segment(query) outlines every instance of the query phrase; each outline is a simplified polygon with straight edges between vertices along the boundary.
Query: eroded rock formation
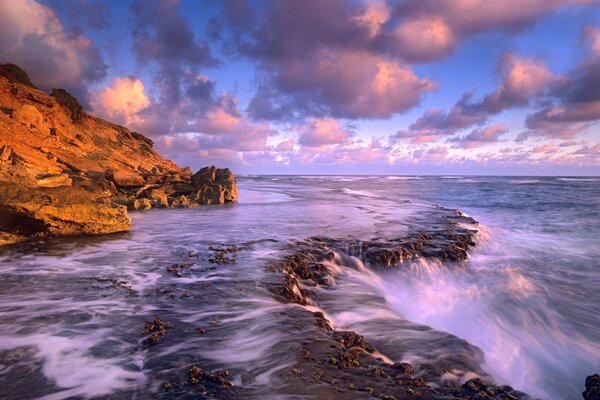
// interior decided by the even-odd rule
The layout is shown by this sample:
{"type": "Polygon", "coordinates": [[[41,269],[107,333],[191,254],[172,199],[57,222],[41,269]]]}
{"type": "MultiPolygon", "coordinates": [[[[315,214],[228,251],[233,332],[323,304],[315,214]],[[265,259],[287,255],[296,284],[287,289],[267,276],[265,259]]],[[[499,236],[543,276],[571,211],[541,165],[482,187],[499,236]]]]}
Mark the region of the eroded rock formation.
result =
{"type": "Polygon", "coordinates": [[[186,207],[233,202],[238,197],[235,178],[229,169],[203,168],[195,174],[188,168],[180,168],[173,162],[162,158],[153,148],[153,142],[140,134],[85,113],[78,100],[63,89],[54,89],[50,95],[36,88],[23,70],[13,64],[1,64],[0,69],[0,244],[12,243],[33,236],[113,233],[128,230],[131,223],[126,210],[147,210],[153,208],[186,207]]]}

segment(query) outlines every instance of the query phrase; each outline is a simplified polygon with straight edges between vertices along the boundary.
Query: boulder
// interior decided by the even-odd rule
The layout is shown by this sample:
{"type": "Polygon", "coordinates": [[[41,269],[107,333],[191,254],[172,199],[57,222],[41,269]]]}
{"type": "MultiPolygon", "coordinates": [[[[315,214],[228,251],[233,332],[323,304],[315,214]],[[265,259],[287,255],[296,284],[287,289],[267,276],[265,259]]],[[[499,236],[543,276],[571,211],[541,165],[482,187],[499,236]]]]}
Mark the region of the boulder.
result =
{"type": "Polygon", "coordinates": [[[218,169],[214,166],[210,166],[201,169],[193,175],[191,181],[194,191],[191,197],[192,201],[198,204],[208,205],[209,204],[222,204],[228,202],[234,202],[238,196],[238,190],[235,178],[228,168],[222,169],[218,169]]]}
{"type": "Polygon", "coordinates": [[[78,187],[61,187],[33,188],[13,182],[0,182],[0,230],[8,234],[29,237],[34,236],[57,235],[102,234],[129,230],[131,222],[128,216],[126,207],[109,202],[104,202],[100,193],[92,193],[78,187]]]}
{"type": "Polygon", "coordinates": [[[586,378],[585,385],[585,391],[581,394],[585,400],[600,400],[600,374],[594,374],[596,375],[591,375],[586,378]]]}
{"type": "Polygon", "coordinates": [[[154,207],[161,208],[167,208],[169,205],[168,199],[166,193],[161,189],[149,189],[144,191],[144,195],[149,199],[154,207]]]}
{"type": "Polygon", "coordinates": [[[134,201],[132,205],[132,209],[138,211],[144,211],[148,210],[152,208],[152,204],[150,200],[146,198],[142,199],[138,199],[134,201]]]}
{"type": "Polygon", "coordinates": [[[191,206],[191,202],[189,197],[184,195],[181,195],[172,201],[171,206],[175,208],[186,208],[191,206]]]}

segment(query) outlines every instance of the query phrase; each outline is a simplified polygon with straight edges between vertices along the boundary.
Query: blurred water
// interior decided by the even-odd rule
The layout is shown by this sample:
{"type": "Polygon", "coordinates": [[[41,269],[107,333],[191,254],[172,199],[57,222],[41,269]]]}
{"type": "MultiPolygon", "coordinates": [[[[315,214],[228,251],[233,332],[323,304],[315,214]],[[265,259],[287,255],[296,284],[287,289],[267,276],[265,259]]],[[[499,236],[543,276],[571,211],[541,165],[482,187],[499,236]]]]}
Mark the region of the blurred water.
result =
{"type": "Polygon", "coordinates": [[[275,302],[264,284],[272,279],[264,264],[279,259],[291,242],[315,235],[360,239],[390,237],[412,229],[437,205],[460,209],[484,224],[469,261],[455,265],[420,260],[399,270],[375,273],[356,260],[337,254],[342,265],[336,267],[336,285],[320,292],[320,306],[336,327],[353,329],[367,337],[392,361],[428,362],[448,359],[465,365],[464,372],[456,371],[456,380],[479,374],[478,363],[497,380],[544,399],[579,399],[586,375],[600,371],[600,178],[448,177],[358,177],[272,176],[239,178],[241,198],[237,205],[186,210],[162,210],[135,214],[132,232],[104,237],[50,240],[0,250],[0,391],[6,398],[147,397],[161,389],[159,384],[185,373],[187,365],[198,364],[208,369],[230,368],[232,381],[256,398],[276,398],[281,382],[278,373],[294,363],[290,350],[303,336],[302,329],[290,329],[286,310],[296,307],[275,302]],[[175,324],[161,344],[151,347],[144,345],[143,325],[155,315],[175,324]],[[214,244],[240,244],[258,240],[238,252],[236,263],[216,266],[208,262],[214,244]],[[192,264],[180,277],[173,276],[166,268],[177,263],[192,264]],[[199,325],[206,329],[205,335],[194,332],[199,325]]]}

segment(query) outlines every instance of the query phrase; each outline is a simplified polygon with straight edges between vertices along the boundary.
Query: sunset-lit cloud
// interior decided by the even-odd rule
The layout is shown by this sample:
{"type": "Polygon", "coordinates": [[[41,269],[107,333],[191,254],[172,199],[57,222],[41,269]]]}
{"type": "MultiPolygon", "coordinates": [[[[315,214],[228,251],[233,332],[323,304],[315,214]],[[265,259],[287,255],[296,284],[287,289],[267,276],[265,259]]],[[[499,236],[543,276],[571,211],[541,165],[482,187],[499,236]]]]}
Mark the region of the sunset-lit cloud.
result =
{"type": "Polygon", "coordinates": [[[21,64],[41,88],[63,87],[77,95],[88,111],[152,137],[159,151],[178,162],[198,167],[209,163],[231,166],[242,172],[269,172],[428,173],[452,171],[497,173],[521,171],[600,172],[598,149],[600,138],[600,2],[579,0],[405,0],[400,2],[381,0],[228,1],[202,3],[161,0],[94,3],[85,1],[68,7],[63,2],[24,0],[19,2],[0,2],[0,61],[21,64]]]}
{"type": "Polygon", "coordinates": [[[128,77],[116,77],[110,86],[104,88],[93,94],[92,105],[93,109],[98,115],[124,125],[130,126],[134,128],[140,125],[141,119],[138,113],[151,104],[145,92],[143,83],[135,77],[130,76],[128,77]]]}
{"type": "Polygon", "coordinates": [[[87,103],[88,85],[105,77],[107,73],[107,66],[97,49],[89,38],[77,32],[68,32],[52,9],[33,0],[24,0],[20,1],[0,1],[0,60],[17,64],[26,69],[34,82],[45,90],[56,88],[66,88],[78,96],[83,101],[87,103]]]}

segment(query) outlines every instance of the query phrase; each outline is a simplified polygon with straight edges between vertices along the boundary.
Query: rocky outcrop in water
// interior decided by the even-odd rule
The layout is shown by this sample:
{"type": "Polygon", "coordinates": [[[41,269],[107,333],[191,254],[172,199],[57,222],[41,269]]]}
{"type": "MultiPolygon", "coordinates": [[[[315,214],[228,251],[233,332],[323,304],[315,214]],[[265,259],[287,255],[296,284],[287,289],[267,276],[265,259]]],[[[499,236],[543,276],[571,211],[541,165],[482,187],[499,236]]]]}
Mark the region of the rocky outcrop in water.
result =
{"type": "MultiPolygon", "coordinates": [[[[392,239],[380,238],[364,241],[323,237],[312,237],[293,244],[281,262],[268,265],[266,270],[282,273],[281,281],[269,287],[275,297],[285,302],[297,304],[304,307],[289,309],[291,329],[302,330],[309,339],[299,345],[295,365],[289,369],[286,380],[290,394],[312,396],[320,398],[353,399],[365,398],[392,399],[529,399],[529,396],[508,386],[498,386],[490,380],[477,362],[458,362],[454,359],[438,359],[435,364],[411,364],[387,359],[384,351],[358,332],[346,330],[336,330],[323,312],[315,311],[325,290],[334,286],[338,269],[353,257],[362,261],[367,268],[378,269],[405,268],[410,261],[420,258],[436,259],[442,261],[460,261],[466,259],[468,250],[475,245],[477,222],[456,210],[439,209],[428,216],[429,220],[416,231],[392,239]],[[447,379],[451,370],[453,374],[468,376],[467,372],[475,371],[482,377],[468,379],[462,384],[447,379]]],[[[474,353],[481,353],[479,349],[458,338],[449,336],[448,340],[459,341],[474,353]]]]}
{"type": "Polygon", "coordinates": [[[161,157],[153,148],[153,142],[144,136],[86,113],[75,97],[62,89],[54,89],[50,95],[36,88],[31,82],[25,71],[12,64],[1,64],[0,69],[0,244],[13,243],[27,238],[54,235],[103,234],[128,230],[131,223],[126,210],[147,210],[153,208],[187,207],[234,202],[238,195],[235,178],[229,169],[203,168],[195,174],[188,168],[180,168],[174,163],[161,157]]]}
{"type": "Polygon", "coordinates": [[[585,383],[585,391],[581,394],[585,400],[600,400],[600,374],[596,374],[587,377],[585,383]]]}

